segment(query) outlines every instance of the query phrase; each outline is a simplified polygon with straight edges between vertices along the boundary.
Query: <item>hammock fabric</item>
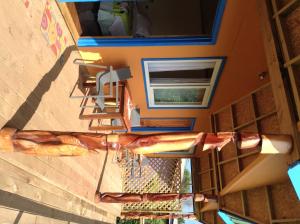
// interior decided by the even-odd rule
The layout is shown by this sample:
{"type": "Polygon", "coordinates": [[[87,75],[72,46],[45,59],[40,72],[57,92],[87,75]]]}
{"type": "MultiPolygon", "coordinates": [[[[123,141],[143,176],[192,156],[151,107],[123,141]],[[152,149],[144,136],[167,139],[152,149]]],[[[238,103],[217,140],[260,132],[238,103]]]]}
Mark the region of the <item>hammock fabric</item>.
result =
{"type": "Polygon", "coordinates": [[[133,153],[147,155],[147,154],[172,151],[179,151],[190,148],[197,145],[202,145],[203,150],[207,150],[216,148],[220,150],[231,141],[239,143],[240,148],[251,148],[256,146],[261,142],[261,138],[259,134],[229,132],[211,133],[197,132],[179,133],[172,133],[148,135],[124,134],[97,134],[89,133],[37,131],[25,131],[9,128],[5,128],[0,131],[0,150],[10,152],[21,152],[34,155],[61,156],[79,156],[84,155],[90,152],[96,152],[100,150],[122,150],[126,149],[133,153]]]}
{"type": "Polygon", "coordinates": [[[142,219],[140,218],[147,219],[176,219],[180,218],[185,219],[192,219],[194,220],[198,218],[193,214],[161,214],[157,213],[141,212],[122,212],[121,214],[121,218],[130,220],[133,219],[142,219]]]}
{"type": "Polygon", "coordinates": [[[180,200],[193,199],[197,201],[207,202],[211,200],[216,200],[215,196],[201,194],[199,193],[145,193],[141,194],[133,193],[123,193],[108,192],[104,193],[96,193],[95,198],[95,202],[116,203],[130,203],[151,202],[158,202],[174,200],[180,200]]]}

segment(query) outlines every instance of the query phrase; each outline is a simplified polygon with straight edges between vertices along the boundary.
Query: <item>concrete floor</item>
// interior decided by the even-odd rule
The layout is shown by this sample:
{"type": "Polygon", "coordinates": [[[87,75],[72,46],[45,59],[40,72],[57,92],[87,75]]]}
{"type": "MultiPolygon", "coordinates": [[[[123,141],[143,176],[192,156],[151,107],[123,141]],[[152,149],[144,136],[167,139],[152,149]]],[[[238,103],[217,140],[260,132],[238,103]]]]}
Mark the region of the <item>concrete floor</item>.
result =
{"type": "MultiPolygon", "coordinates": [[[[46,0],[11,0],[9,1],[0,1],[0,110],[0,127],[9,126],[21,129],[29,129],[67,131],[87,131],[88,122],[78,119],[79,111],[79,101],[69,99],[69,93],[78,77],[78,67],[71,62],[80,55],[74,46],[74,42],[54,0],[48,0],[66,38],[66,47],[63,53],[56,56],[52,51],[40,28],[46,0]]],[[[91,155],[91,156],[72,158],[31,157],[18,154],[0,154],[0,159],[25,167],[26,171],[31,171],[40,175],[64,189],[92,201],[100,176],[104,174],[100,190],[121,191],[121,184],[120,169],[116,164],[112,164],[112,154],[109,154],[106,165],[104,162],[106,153],[91,155]],[[105,164],[106,172],[101,172],[105,164]]],[[[101,205],[101,208],[116,216],[120,213],[120,206],[113,206],[101,205]]]]}

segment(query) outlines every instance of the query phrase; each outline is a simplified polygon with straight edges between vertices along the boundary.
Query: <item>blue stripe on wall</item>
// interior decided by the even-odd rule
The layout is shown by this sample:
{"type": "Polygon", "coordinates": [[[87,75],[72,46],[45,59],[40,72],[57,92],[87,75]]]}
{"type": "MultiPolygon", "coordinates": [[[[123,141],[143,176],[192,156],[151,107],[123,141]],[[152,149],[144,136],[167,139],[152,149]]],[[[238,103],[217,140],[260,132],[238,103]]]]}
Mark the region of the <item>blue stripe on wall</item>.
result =
{"type": "Polygon", "coordinates": [[[145,38],[100,38],[102,37],[97,38],[83,37],[85,38],[80,38],[77,42],[78,47],[117,47],[140,46],[172,46],[195,45],[211,45],[216,43],[211,39],[213,38],[205,37],[184,37],[162,38],[157,38],[153,37],[145,38]]]}

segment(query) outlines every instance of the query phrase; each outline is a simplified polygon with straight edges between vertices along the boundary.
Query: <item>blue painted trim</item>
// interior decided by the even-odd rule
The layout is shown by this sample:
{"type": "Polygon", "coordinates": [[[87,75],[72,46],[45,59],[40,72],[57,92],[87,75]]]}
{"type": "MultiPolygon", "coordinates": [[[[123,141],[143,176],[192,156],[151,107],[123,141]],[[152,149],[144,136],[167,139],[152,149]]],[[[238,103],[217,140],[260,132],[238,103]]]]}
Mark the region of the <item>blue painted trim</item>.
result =
{"type": "Polygon", "coordinates": [[[297,161],[291,165],[288,170],[288,175],[291,181],[295,191],[299,201],[300,199],[300,161],[297,161]]]}
{"type": "Polygon", "coordinates": [[[193,131],[195,124],[196,118],[142,118],[145,119],[153,119],[170,120],[191,120],[191,125],[188,127],[141,127],[139,126],[135,127],[131,127],[131,132],[182,132],[193,131]]]}
{"type": "Polygon", "coordinates": [[[224,222],[226,224],[235,224],[235,223],[233,220],[232,222],[232,218],[240,221],[243,221],[243,223],[255,224],[255,223],[247,219],[243,218],[239,216],[228,212],[221,209],[219,209],[217,213],[218,213],[218,214],[224,222]]]}
{"type": "Polygon", "coordinates": [[[84,37],[79,39],[77,42],[78,47],[121,47],[144,46],[174,46],[197,45],[212,45],[216,43],[212,41],[212,38],[204,37],[178,37],[166,38],[160,37],[138,38],[100,38],[102,37],[96,38],[90,38],[84,37]]]}
{"type": "MultiPolygon", "coordinates": [[[[147,108],[150,109],[149,106],[149,97],[147,89],[146,76],[145,72],[145,68],[144,61],[148,59],[142,59],[141,61],[142,65],[142,69],[144,84],[145,95],[146,95],[147,108]]],[[[153,59],[156,60],[158,59],[153,59]]]]}
{"type": "Polygon", "coordinates": [[[196,118],[192,118],[191,129],[190,131],[193,131],[195,126],[196,120],[196,118]]]}
{"type": "MultiPolygon", "coordinates": [[[[80,38],[77,42],[78,47],[119,47],[142,46],[173,46],[206,45],[214,45],[217,41],[218,35],[220,28],[227,0],[220,0],[216,12],[211,36],[195,36],[173,37],[160,37],[138,38],[112,38],[90,37],[84,37],[80,38]]],[[[58,0],[61,2],[95,2],[101,0],[58,0]]],[[[104,1],[110,1],[106,0],[104,1]]]]}
{"type": "Polygon", "coordinates": [[[219,4],[218,4],[215,16],[214,23],[213,25],[211,38],[213,43],[215,44],[217,41],[218,34],[220,29],[223,15],[225,10],[226,2],[228,0],[220,0],[219,4]]]}
{"type": "Polygon", "coordinates": [[[227,57],[225,56],[214,56],[212,57],[201,57],[181,58],[144,58],[141,60],[142,66],[143,75],[146,98],[147,106],[148,109],[170,110],[171,109],[208,109],[210,106],[218,83],[222,72],[223,72],[227,57]],[[207,106],[189,107],[156,107],[150,106],[149,102],[149,98],[147,89],[146,78],[144,62],[147,61],[159,61],[170,60],[174,61],[179,60],[206,60],[208,59],[221,59],[222,61],[215,81],[212,87],[211,93],[209,97],[207,106]]]}
{"type": "Polygon", "coordinates": [[[231,220],[227,214],[222,211],[220,211],[219,209],[218,214],[225,223],[226,224],[234,224],[231,220]]]}
{"type": "Polygon", "coordinates": [[[225,55],[224,57],[220,57],[218,58],[222,59],[221,65],[218,72],[216,79],[212,88],[210,96],[208,101],[208,105],[207,108],[210,108],[212,101],[213,97],[215,94],[216,88],[224,68],[227,58],[225,55]]]}

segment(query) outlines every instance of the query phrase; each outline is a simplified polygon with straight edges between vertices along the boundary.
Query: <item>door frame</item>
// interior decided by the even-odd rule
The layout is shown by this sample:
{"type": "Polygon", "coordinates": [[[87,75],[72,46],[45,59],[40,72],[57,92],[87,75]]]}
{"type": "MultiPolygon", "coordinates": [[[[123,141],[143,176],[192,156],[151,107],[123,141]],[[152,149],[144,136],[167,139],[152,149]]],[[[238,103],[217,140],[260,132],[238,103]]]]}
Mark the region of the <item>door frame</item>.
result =
{"type": "MultiPolygon", "coordinates": [[[[122,38],[84,37],[79,37],[77,41],[77,47],[119,47],[142,46],[171,46],[204,45],[212,45],[216,44],[222,20],[223,15],[225,8],[227,0],[219,0],[218,6],[216,12],[211,36],[193,36],[171,37],[158,37],[136,38],[128,38],[130,37],[122,38]]],[[[60,3],[88,2],[112,1],[110,0],[56,0],[60,3]]]]}

